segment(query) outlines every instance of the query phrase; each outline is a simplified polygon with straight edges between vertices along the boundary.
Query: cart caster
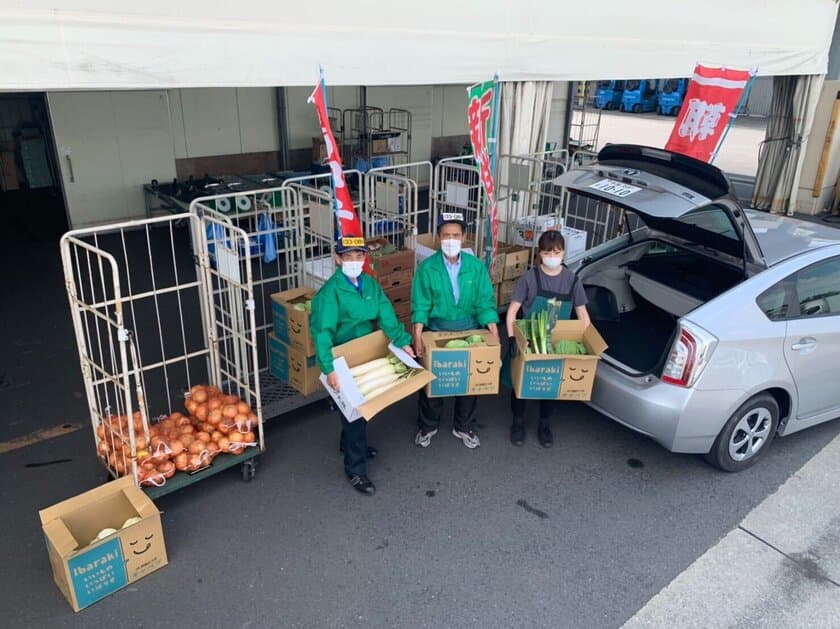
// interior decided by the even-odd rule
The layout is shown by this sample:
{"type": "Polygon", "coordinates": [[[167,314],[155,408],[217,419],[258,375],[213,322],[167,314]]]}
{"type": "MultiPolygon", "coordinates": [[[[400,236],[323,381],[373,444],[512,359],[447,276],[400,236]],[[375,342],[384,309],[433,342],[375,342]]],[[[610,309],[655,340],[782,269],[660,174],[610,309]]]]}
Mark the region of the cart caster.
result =
{"type": "Polygon", "coordinates": [[[253,459],[243,462],[241,465],[242,478],[244,482],[250,482],[254,477],[256,473],[256,461],[253,459]]]}

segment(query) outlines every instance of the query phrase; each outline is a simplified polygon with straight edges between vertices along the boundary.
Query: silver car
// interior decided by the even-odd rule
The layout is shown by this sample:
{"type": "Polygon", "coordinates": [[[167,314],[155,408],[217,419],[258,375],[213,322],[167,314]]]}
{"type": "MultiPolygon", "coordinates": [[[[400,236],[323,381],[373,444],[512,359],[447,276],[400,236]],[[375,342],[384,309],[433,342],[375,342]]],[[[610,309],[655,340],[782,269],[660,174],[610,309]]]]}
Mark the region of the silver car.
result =
{"type": "Polygon", "coordinates": [[[630,145],[604,147],[595,163],[566,173],[554,182],[572,192],[625,209],[628,232],[567,262],[586,286],[592,320],[609,345],[597,373],[591,406],[617,421],[652,438],[673,452],[705,454],[708,461],[725,471],[739,471],[757,462],[777,434],[789,434],[840,416],[840,231],[827,226],[742,209],[720,170],[705,163],[662,150],[630,145]]]}

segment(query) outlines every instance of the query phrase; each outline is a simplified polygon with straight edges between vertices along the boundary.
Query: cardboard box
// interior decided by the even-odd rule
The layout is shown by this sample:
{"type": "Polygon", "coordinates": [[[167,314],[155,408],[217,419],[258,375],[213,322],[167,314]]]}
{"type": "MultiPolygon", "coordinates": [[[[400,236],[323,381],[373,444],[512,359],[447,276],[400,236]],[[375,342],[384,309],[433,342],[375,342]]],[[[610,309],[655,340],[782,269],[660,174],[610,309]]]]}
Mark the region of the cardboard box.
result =
{"type": "Polygon", "coordinates": [[[411,311],[411,304],[410,300],[399,302],[393,305],[395,313],[398,319],[405,324],[410,323],[411,311]]]}
{"type": "Polygon", "coordinates": [[[524,353],[527,341],[518,326],[514,327],[517,350],[511,364],[511,375],[514,388],[519,399],[548,399],[588,401],[591,397],[594,380],[600,356],[607,348],[605,341],[593,325],[586,326],[583,322],[576,320],[564,320],[556,323],[551,335],[552,343],[565,339],[583,342],[589,353],[588,355],[537,355],[524,353]]]}
{"type": "Polygon", "coordinates": [[[512,295],[515,285],[518,280],[504,280],[498,285],[497,292],[497,306],[501,307],[510,304],[512,295]]]}
{"type": "Polygon", "coordinates": [[[388,295],[393,290],[398,288],[407,287],[410,289],[412,282],[414,273],[414,269],[405,269],[407,270],[394,272],[378,277],[379,284],[388,295]]]}
{"type": "Polygon", "coordinates": [[[497,277],[501,272],[501,278],[496,283],[508,280],[516,279],[524,274],[528,269],[530,265],[531,250],[515,245],[510,245],[500,242],[496,268],[493,275],[497,277]]]}
{"type": "Polygon", "coordinates": [[[0,189],[7,191],[17,190],[20,186],[18,174],[18,170],[13,152],[0,152],[0,189]]]}
{"type": "Polygon", "coordinates": [[[427,386],[426,393],[430,397],[497,394],[499,387],[501,356],[500,343],[487,331],[481,329],[455,332],[423,332],[422,337],[424,348],[423,365],[437,378],[427,386]],[[481,335],[487,345],[467,348],[448,348],[444,347],[448,341],[467,337],[473,335],[481,335]]]}
{"type": "Polygon", "coordinates": [[[415,267],[415,252],[407,249],[388,254],[378,256],[376,255],[371,255],[371,266],[379,277],[394,273],[405,271],[412,272],[415,267]]]}
{"type": "Polygon", "coordinates": [[[337,393],[326,384],[326,376],[322,374],[320,380],[347,420],[351,422],[363,418],[368,422],[382,410],[419,390],[433,380],[434,376],[401,350],[390,343],[382,331],[376,331],[367,335],[333,348],[334,366],[339,379],[340,389],[337,393]],[[350,373],[351,368],[378,358],[387,356],[392,352],[411,368],[420,369],[418,373],[367,402],[358,389],[350,373]]]}
{"type": "Polygon", "coordinates": [[[389,143],[388,138],[382,138],[378,139],[373,139],[371,142],[371,151],[373,155],[381,154],[385,154],[389,153],[389,143]]]}
{"type": "Polygon", "coordinates": [[[394,287],[384,291],[386,296],[395,308],[396,308],[407,303],[410,309],[411,297],[411,285],[402,285],[394,287]]]}
{"type": "Polygon", "coordinates": [[[159,510],[142,490],[134,484],[134,477],[128,476],[108,483],[43,510],[39,513],[55,582],[75,611],[79,611],[131,583],[168,564],[159,510]],[[117,532],[93,543],[90,543],[104,528],[114,528],[117,532]],[[126,528],[121,528],[128,518],[139,517],[141,521],[126,528]]]}
{"type": "Polygon", "coordinates": [[[307,357],[315,355],[314,344],[311,336],[309,320],[311,314],[306,311],[301,311],[294,308],[294,304],[303,303],[312,298],[317,291],[312,288],[304,288],[292,289],[271,295],[273,315],[273,331],[278,339],[290,346],[303,350],[307,357]]]}
{"type": "Polygon", "coordinates": [[[312,161],[320,163],[328,157],[327,150],[323,137],[312,137],[312,161]]]}
{"type": "Polygon", "coordinates": [[[279,340],[275,335],[270,333],[268,337],[269,353],[269,370],[272,375],[306,396],[315,392],[319,387],[320,369],[314,356],[306,356],[303,350],[288,345],[279,340]]]}

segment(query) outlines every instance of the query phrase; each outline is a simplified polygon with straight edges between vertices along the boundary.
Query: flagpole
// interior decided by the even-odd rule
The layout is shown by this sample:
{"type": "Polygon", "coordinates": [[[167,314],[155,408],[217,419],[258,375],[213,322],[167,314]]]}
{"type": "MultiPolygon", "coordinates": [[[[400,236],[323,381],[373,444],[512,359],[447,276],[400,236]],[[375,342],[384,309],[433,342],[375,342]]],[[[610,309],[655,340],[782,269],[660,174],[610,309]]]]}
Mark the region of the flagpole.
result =
{"type": "Polygon", "coordinates": [[[714,152],[711,157],[709,164],[713,164],[726,137],[730,128],[733,124],[747,100],[751,90],[752,85],[757,75],[757,70],[750,73],[750,77],[741,95],[734,114],[730,116],[729,122],[725,128],[720,140],[717,145],[714,152]]]}
{"type": "MultiPolygon", "coordinates": [[[[492,137],[488,138],[488,147],[490,162],[490,170],[496,180],[496,167],[498,151],[498,143],[497,143],[500,118],[499,114],[500,92],[500,85],[498,72],[493,77],[494,84],[493,93],[493,116],[491,121],[492,133],[492,137]]],[[[492,217],[488,216],[485,238],[485,264],[488,270],[492,267],[493,261],[493,249],[494,251],[492,217]]]]}

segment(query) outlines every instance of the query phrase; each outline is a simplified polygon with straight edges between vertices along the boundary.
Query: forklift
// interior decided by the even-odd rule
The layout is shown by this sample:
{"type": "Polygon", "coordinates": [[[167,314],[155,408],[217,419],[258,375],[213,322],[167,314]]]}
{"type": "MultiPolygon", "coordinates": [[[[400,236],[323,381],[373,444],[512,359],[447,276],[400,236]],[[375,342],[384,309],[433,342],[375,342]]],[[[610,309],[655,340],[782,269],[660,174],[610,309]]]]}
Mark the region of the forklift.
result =
{"type": "Polygon", "coordinates": [[[672,78],[665,81],[659,94],[659,98],[658,113],[664,115],[677,115],[681,108],[688,84],[688,80],[683,78],[677,79],[672,78]]]}
{"type": "Polygon", "coordinates": [[[599,109],[613,110],[618,108],[622,101],[622,96],[624,89],[624,81],[620,80],[603,80],[597,82],[594,101],[595,107],[599,109]]]}
{"type": "Polygon", "coordinates": [[[657,110],[658,102],[657,81],[652,79],[626,80],[620,108],[622,111],[638,113],[651,112],[657,110]]]}

